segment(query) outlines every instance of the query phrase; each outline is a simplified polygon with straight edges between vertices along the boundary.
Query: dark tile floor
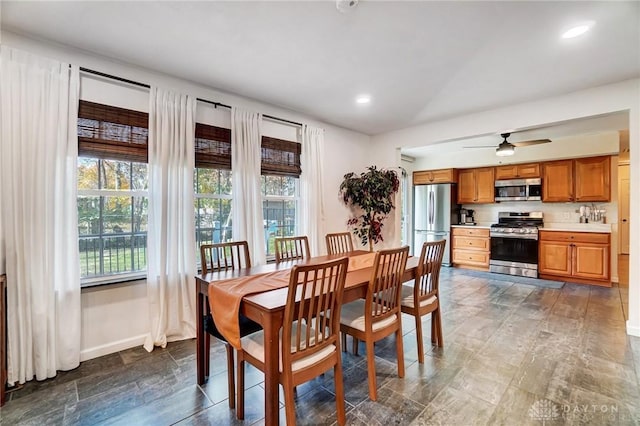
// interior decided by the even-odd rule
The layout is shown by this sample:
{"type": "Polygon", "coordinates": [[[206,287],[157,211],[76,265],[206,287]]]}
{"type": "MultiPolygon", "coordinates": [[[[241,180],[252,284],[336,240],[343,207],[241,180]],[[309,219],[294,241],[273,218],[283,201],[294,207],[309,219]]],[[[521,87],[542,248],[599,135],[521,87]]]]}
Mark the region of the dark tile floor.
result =
{"type": "MultiPolygon", "coordinates": [[[[414,321],[412,317],[404,317],[406,377],[397,378],[394,343],[392,337],[376,345],[378,392],[378,402],[368,400],[365,357],[347,353],[343,357],[348,425],[496,424],[517,425],[640,424],[640,339],[625,335],[626,289],[566,284],[560,290],[465,274],[445,267],[441,280],[441,297],[443,305],[444,349],[433,348],[427,335],[426,361],[422,366],[417,361],[414,321]]],[[[4,425],[26,424],[215,425],[240,424],[228,406],[226,390],[225,351],[219,342],[211,344],[212,375],[204,387],[195,385],[195,340],[170,343],[166,349],[148,353],[141,348],[135,348],[82,363],[76,370],[59,373],[56,378],[42,382],[31,382],[10,395],[10,400],[0,411],[0,422],[4,425]]],[[[296,407],[298,425],[334,424],[336,419],[332,372],[298,387],[296,407]]],[[[262,374],[249,366],[247,373],[245,424],[264,424],[262,374]]],[[[424,330],[430,330],[429,318],[425,318],[424,330]]]]}

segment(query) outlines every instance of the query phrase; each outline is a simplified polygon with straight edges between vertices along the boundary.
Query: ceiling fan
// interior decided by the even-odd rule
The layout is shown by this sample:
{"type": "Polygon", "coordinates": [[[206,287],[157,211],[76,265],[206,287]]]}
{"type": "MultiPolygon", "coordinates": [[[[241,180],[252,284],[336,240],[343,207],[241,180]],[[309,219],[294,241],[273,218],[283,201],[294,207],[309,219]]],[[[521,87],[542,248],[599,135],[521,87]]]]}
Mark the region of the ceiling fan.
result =
{"type": "MultiPolygon", "coordinates": [[[[496,149],[496,156],[508,156],[513,155],[515,151],[515,147],[523,147],[546,143],[552,142],[550,139],[543,139],[529,140],[512,143],[506,140],[512,133],[503,133],[500,135],[503,139],[496,149]]],[[[466,146],[463,148],[492,148],[495,146],[466,146]]]]}

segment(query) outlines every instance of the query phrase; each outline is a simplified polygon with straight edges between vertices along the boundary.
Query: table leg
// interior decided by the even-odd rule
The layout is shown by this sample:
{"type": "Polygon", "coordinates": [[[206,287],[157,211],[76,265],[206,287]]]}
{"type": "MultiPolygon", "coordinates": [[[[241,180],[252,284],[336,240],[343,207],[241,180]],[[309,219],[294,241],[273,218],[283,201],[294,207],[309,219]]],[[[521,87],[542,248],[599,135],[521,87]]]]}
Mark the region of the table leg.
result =
{"type": "Polygon", "coordinates": [[[273,317],[263,322],[265,346],[265,418],[267,426],[279,424],[279,383],[278,379],[279,365],[279,333],[280,325],[275,317],[273,317]]]}
{"type": "Polygon", "coordinates": [[[197,379],[198,386],[204,384],[205,378],[204,354],[205,350],[204,339],[204,327],[203,318],[204,316],[203,307],[205,300],[205,296],[201,293],[199,284],[196,280],[196,322],[197,326],[196,337],[197,379]]]}

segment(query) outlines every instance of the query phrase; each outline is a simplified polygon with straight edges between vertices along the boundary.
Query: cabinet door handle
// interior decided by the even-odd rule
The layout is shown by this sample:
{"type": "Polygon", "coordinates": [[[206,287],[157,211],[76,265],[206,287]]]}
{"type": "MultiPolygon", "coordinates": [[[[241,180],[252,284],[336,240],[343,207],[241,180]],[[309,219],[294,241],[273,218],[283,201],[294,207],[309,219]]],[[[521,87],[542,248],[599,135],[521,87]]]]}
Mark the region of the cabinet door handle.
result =
{"type": "Polygon", "coordinates": [[[625,223],[627,222],[627,219],[622,219],[622,222],[625,223]]]}

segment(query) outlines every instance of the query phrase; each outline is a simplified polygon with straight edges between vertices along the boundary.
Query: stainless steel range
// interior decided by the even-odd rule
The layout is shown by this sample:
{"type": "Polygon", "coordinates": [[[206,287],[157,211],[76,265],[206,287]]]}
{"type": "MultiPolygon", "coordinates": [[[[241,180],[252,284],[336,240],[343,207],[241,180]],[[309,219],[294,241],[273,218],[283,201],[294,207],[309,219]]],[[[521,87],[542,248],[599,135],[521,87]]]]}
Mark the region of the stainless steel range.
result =
{"type": "Polygon", "coordinates": [[[491,250],[490,255],[490,272],[538,278],[538,228],[543,226],[543,212],[500,212],[498,223],[491,226],[490,233],[491,250]]]}

